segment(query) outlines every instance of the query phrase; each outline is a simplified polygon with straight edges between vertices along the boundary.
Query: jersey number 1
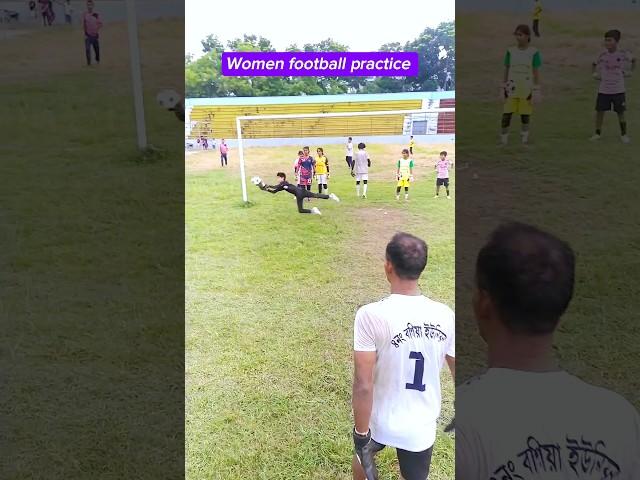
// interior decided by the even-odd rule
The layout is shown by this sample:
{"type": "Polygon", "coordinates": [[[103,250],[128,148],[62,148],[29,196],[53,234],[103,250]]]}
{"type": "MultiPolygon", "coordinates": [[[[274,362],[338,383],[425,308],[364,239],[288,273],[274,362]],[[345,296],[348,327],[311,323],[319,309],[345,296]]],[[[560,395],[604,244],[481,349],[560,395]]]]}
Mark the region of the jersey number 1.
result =
{"type": "Polygon", "coordinates": [[[416,365],[413,382],[411,383],[406,383],[405,388],[419,391],[424,393],[426,386],[422,382],[424,371],[424,355],[420,352],[410,352],[409,359],[416,359],[416,365]]]}

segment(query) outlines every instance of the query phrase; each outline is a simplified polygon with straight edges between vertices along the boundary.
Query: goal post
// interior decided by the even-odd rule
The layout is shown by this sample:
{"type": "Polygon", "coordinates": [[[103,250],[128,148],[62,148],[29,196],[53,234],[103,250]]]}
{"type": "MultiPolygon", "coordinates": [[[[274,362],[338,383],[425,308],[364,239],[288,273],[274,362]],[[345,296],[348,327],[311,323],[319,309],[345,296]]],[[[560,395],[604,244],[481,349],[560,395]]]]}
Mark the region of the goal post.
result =
{"type": "MultiPolygon", "coordinates": [[[[354,112],[324,113],[294,114],[258,115],[254,115],[240,116],[236,117],[237,143],[239,159],[243,201],[248,203],[248,194],[245,171],[245,164],[242,126],[242,122],[249,121],[276,120],[288,120],[318,118],[347,117],[369,117],[391,115],[408,117],[413,120],[417,117],[424,116],[425,123],[429,117],[437,123],[439,122],[439,115],[445,113],[454,113],[456,108],[422,108],[424,109],[406,110],[362,111],[354,112]]],[[[406,123],[401,134],[397,133],[389,136],[403,136],[412,135],[412,133],[405,133],[406,123]]]]}

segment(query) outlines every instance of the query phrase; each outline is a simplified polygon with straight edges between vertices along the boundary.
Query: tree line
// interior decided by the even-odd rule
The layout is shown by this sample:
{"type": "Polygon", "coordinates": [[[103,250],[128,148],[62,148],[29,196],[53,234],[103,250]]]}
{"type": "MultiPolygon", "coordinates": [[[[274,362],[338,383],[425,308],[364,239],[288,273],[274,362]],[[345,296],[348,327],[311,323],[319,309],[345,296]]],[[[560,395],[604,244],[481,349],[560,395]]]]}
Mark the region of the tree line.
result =
{"type": "MultiPolygon", "coordinates": [[[[417,38],[402,45],[398,42],[382,45],[378,50],[385,52],[398,52],[405,51],[418,52],[420,57],[420,68],[419,75],[415,77],[226,77],[221,74],[221,55],[223,51],[245,52],[250,51],[275,52],[274,48],[269,40],[261,36],[247,35],[227,42],[227,48],[212,34],[201,41],[203,55],[197,59],[190,55],[185,55],[185,89],[187,98],[271,96],[314,95],[357,93],[389,93],[422,91],[453,90],[455,86],[455,22],[443,22],[435,28],[426,28],[417,38]]],[[[293,44],[285,49],[289,52],[348,52],[350,48],[329,38],[314,44],[305,44],[301,47],[293,44]]]]}

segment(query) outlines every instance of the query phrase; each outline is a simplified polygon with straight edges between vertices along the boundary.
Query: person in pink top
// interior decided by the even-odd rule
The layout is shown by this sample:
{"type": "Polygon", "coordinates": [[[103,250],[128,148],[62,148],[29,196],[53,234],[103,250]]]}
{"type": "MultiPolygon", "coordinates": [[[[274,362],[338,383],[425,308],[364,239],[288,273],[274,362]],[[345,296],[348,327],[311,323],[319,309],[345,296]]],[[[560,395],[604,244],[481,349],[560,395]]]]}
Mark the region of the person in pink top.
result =
{"type": "Polygon", "coordinates": [[[228,164],[227,156],[229,148],[225,141],[224,137],[223,139],[221,139],[219,150],[220,148],[221,163],[222,168],[228,164]]]}
{"type": "Polygon", "coordinates": [[[94,50],[96,63],[99,64],[100,60],[99,32],[102,26],[102,22],[98,13],[94,11],[94,4],[93,0],[87,0],[87,10],[84,14],[83,19],[85,38],[85,49],[87,65],[91,66],[91,47],[94,50]]]}
{"type": "Polygon", "coordinates": [[[434,198],[438,198],[439,194],[440,186],[444,185],[446,190],[447,198],[450,199],[449,182],[449,169],[451,165],[447,158],[447,152],[445,151],[440,152],[440,156],[439,160],[435,166],[436,171],[437,169],[436,189],[436,193],[434,198]]]}
{"type": "Polygon", "coordinates": [[[591,138],[592,142],[600,139],[605,112],[612,109],[618,114],[622,143],[630,143],[627,133],[627,125],[624,113],[626,109],[625,77],[630,75],[635,66],[635,60],[629,52],[619,49],[618,45],[621,38],[621,32],[617,30],[611,30],[606,32],[604,37],[605,49],[592,64],[592,73],[594,78],[600,81],[596,103],[596,122],[595,133],[591,138]]]}

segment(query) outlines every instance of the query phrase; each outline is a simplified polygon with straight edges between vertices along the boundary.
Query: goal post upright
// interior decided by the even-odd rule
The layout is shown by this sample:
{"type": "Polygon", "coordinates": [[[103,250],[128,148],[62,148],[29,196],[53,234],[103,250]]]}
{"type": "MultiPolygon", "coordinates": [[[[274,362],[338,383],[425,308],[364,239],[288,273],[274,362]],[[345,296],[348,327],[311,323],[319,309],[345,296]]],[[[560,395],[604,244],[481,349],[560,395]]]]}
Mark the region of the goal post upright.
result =
{"type": "MultiPolygon", "coordinates": [[[[242,130],[242,121],[271,120],[282,119],[340,117],[375,116],[392,115],[412,115],[450,113],[455,112],[455,108],[433,108],[409,110],[362,111],[356,112],[322,113],[296,114],[253,115],[241,116],[236,117],[236,126],[241,179],[243,201],[248,203],[248,195],[245,174],[245,164],[243,143],[242,130]]],[[[404,136],[404,134],[399,134],[398,136],[404,136]]]]}

